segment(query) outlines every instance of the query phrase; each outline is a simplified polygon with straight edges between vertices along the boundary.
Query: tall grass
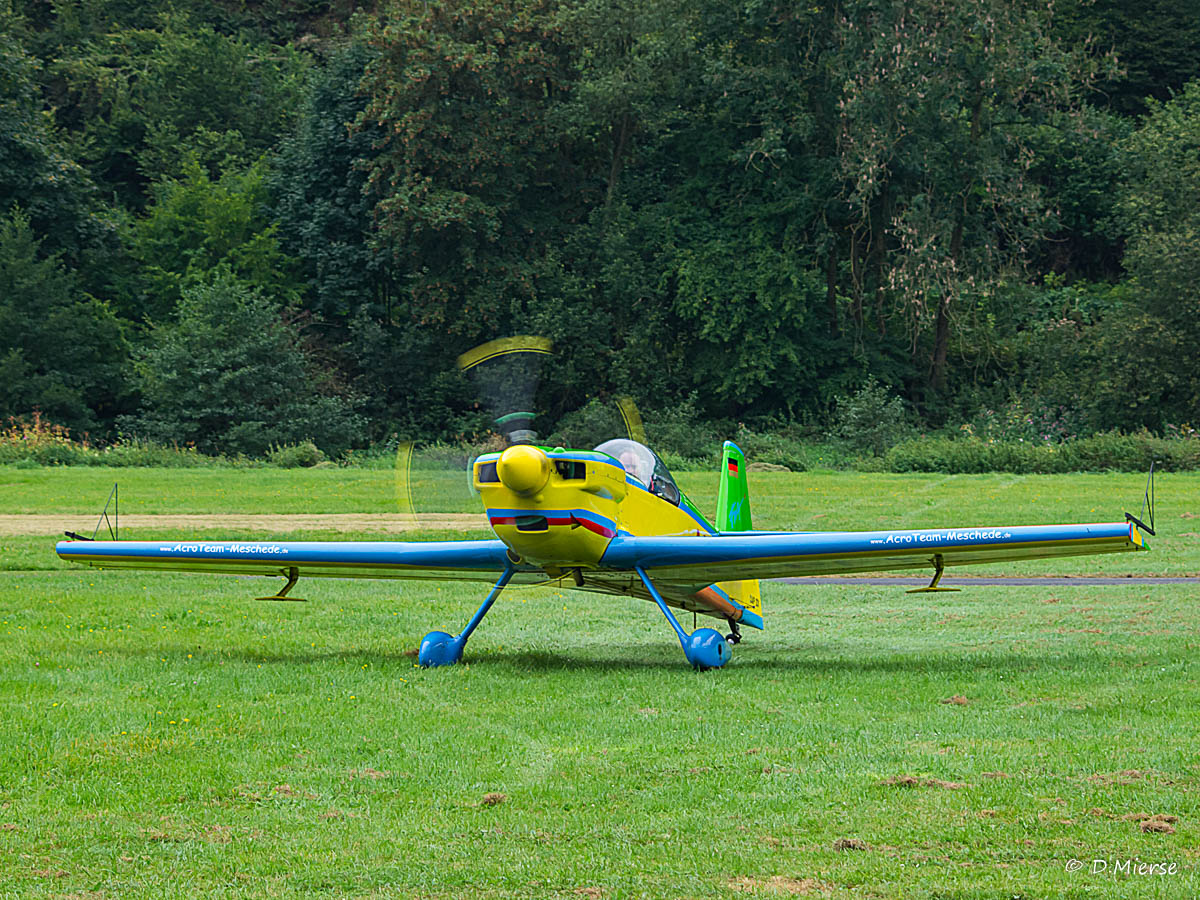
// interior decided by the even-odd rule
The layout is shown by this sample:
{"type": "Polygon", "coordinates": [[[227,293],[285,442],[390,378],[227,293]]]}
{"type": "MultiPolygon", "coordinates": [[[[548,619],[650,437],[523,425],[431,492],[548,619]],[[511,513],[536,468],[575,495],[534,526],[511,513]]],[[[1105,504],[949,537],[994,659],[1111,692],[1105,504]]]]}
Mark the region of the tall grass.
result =
{"type": "Polygon", "coordinates": [[[125,438],[110,444],[93,444],[86,436],[77,440],[72,438],[66,428],[46,421],[36,410],[28,419],[10,418],[5,426],[0,427],[0,464],[64,466],[154,467],[187,468],[216,465],[246,464],[244,460],[204,456],[192,447],[165,446],[134,438],[125,438]]]}

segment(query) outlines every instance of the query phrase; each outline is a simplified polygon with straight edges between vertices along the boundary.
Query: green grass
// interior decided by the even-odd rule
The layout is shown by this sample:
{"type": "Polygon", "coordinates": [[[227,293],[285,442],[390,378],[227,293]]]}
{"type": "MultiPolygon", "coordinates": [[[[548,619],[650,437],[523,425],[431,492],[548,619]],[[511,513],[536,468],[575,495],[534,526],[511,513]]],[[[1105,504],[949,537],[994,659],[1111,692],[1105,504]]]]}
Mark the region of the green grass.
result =
{"type": "MultiPolygon", "coordinates": [[[[981,525],[1011,525],[1122,520],[1124,510],[1139,511],[1145,477],[1129,474],[1038,476],[994,475],[912,475],[845,473],[756,473],[751,474],[751,503],[756,528],[770,530],[864,530],[981,525]]],[[[394,471],[328,468],[300,470],[246,469],[120,469],[121,510],[127,513],[228,513],[285,514],[324,513],[394,514],[400,511],[394,471]]],[[[1148,539],[1153,552],[1046,562],[1030,562],[973,569],[980,574],[1200,574],[1200,525],[1190,521],[1200,514],[1200,472],[1158,476],[1159,537],[1148,539]]],[[[110,470],[66,468],[29,470],[0,466],[0,512],[11,514],[99,514],[115,477],[110,470]]],[[[464,473],[421,473],[414,476],[414,504],[418,512],[481,512],[477,497],[467,491],[464,473]]],[[[681,486],[710,518],[715,515],[717,479],[715,473],[680,473],[681,486]]],[[[20,566],[56,565],[34,560],[47,544],[0,536],[0,570],[10,554],[20,556],[20,566]]],[[[298,539],[298,535],[278,530],[237,533],[247,539],[298,539]]],[[[122,534],[130,539],[166,536],[127,529],[122,534]]],[[[229,537],[228,532],[216,528],[202,536],[229,537]]],[[[347,539],[354,535],[330,534],[330,538],[347,539]]],[[[450,536],[430,533],[421,538],[450,536]]]]}
{"type": "MultiPolygon", "coordinates": [[[[897,588],[767,586],[766,631],[749,633],[723,671],[692,673],[660,614],[645,602],[545,590],[506,591],[467,648],[467,666],[421,671],[410,654],[428,629],[458,630],[481,600],[483,588],[319,579],[300,583],[307,604],[254,604],[266,580],[62,569],[45,537],[0,539],[0,897],[328,896],[508,898],[781,896],[804,888],[814,896],[903,898],[1192,897],[1200,893],[1200,758],[1196,757],[1200,590],[1189,586],[982,588],[958,594],[907,595],[897,588]],[[1176,863],[1177,875],[1114,875],[1115,861],[1176,863]],[[1174,815],[1174,833],[1144,833],[1132,815],[1174,815]],[[1066,872],[1069,859],[1108,860],[1108,873],[1066,872]],[[834,849],[838,839],[862,840],[870,850],[834,849]],[[883,783],[908,776],[916,786],[883,783]]],[[[877,476],[755,473],[752,489],[758,527],[837,528],[1085,520],[1100,496],[1104,510],[1133,507],[1142,487],[1136,476],[877,476]]],[[[155,511],[256,512],[386,512],[388,473],[336,470],[266,471],[169,470],[121,480],[126,497],[144,492],[155,511]]],[[[87,470],[0,470],[0,501],[36,512],[91,511],[103,503],[105,478],[87,470]]],[[[1143,571],[1200,569],[1200,543],[1164,533],[1152,553],[1083,561],[1085,569],[1135,560],[1143,571]]],[[[1160,482],[1164,532],[1192,527],[1180,514],[1200,510],[1200,478],[1177,475],[1160,482]]],[[[696,500],[711,506],[713,477],[681,478],[696,500]]],[[[1068,570],[1066,560],[1026,565],[1043,573],[1068,570]]]]}
{"type": "MultiPolygon", "coordinates": [[[[848,472],[776,473],[753,472],[750,476],[751,499],[756,527],[770,529],[832,529],[942,526],[950,522],[1022,524],[1075,520],[1119,522],[1125,509],[1140,509],[1145,476],[1125,473],[1021,476],[1006,474],[980,475],[873,474],[848,472]]],[[[398,513],[396,471],[346,468],[298,469],[93,469],[68,467],[28,469],[0,465],[0,514],[99,513],[115,481],[121,485],[121,509],[128,513],[398,513]]],[[[465,472],[415,472],[413,476],[414,504],[418,510],[479,512],[478,498],[469,491],[465,472]]],[[[1200,472],[1158,475],[1159,502],[1165,517],[1187,512],[1200,515],[1200,472]]],[[[683,472],[677,476],[681,486],[710,518],[715,511],[717,484],[716,472],[683,472]]]]}
{"type": "Polygon", "coordinates": [[[580,888],[601,888],[608,897],[733,897],[776,876],[817,881],[837,897],[1195,896],[1200,779],[1196,755],[1198,592],[1173,588],[1056,588],[1052,594],[1012,588],[918,599],[892,591],[780,586],[769,598],[771,631],[751,635],[722,672],[691,673],[664,623],[646,603],[537,591],[512,592],[497,605],[468,648],[469,666],[421,671],[407,654],[427,628],[459,626],[478,602],[477,590],[326,581],[310,592],[320,603],[261,605],[248,601],[260,584],[240,579],[82,572],[0,574],[0,824],[0,867],[7,896],[46,896],[95,891],[104,896],[293,896],[578,897],[580,888]],[[1155,877],[1067,874],[1069,858],[1177,862],[1181,874],[1155,877]],[[1124,815],[1177,815],[1175,834],[1148,834],[1124,815]],[[883,785],[898,775],[961,784],[954,787],[883,785]],[[838,839],[864,840],[870,850],[834,850],[838,839]],[[507,795],[496,807],[482,804],[491,791],[507,795]]]}

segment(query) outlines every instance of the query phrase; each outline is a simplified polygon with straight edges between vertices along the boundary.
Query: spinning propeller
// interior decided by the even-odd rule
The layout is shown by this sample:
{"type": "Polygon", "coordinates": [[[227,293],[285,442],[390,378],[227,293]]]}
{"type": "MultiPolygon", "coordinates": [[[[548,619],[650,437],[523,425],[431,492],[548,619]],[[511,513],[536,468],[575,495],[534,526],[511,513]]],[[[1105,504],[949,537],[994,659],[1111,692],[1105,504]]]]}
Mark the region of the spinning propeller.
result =
{"type": "MultiPolygon", "coordinates": [[[[460,355],[455,362],[473,383],[480,404],[494,421],[494,432],[467,449],[428,442],[402,442],[397,449],[395,465],[396,496],[404,530],[443,531],[487,530],[488,526],[472,483],[472,464],[477,455],[539,441],[533,426],[537,417],[536,394],[545,360],[554,353],[551,340],[541,336],[521,335],[491,340],[460,355]]],[[[606,431],[624,429],[631,439],[646,443],[645,431],[639,411],[630,397],[618,399],[619,423],[614,416],[606,431]]],[[[598,441],[620,435],[604,433],[598,441]]]]}
{"type": "Polygon", "coordinates": [[[486,530],[488,526],[471,482],[472,460],[482,453],[499,451],[514,444],[531,444],[538,438],[533,426],[536,415],[535,398],[543,364],[552,351],[552,342],[545,337],[524,335],[497,339],[473,348],[457,358],[456,366],[470,378],[481,405],[494,421],[494,432],[466,448],[426,442],[402,442],[396,453],[396,499],[406,530],[437,531],[486,530]]]}

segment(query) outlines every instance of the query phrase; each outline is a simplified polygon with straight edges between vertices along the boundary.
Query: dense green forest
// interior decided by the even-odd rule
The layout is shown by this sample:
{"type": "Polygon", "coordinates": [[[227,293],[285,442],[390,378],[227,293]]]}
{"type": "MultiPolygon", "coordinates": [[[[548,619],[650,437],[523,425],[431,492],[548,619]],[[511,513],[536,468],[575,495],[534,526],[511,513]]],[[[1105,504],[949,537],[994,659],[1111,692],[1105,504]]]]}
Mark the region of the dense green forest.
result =
{"type": "Polygon", "coordinates": [[[710,0],[401,0],[365,9],[316,0],[235,3],[218,0],[1,0],[0,42],[0,418],[38,416],[99,442],[125,436],[246,455],[310,438],[330,454],[396,436],[450,439],[487,428],[472,387],[453,367],[456,354],[500,334],[540,334],[555,342],[538,397],[545,431],[591,401],[631,395],[647,415],[675,422],[834,430],[890,416],[926,430],[1024,429],[1035,442],[1115,430],[1190,433],[1200,394],[1200,4],[1194,0],[837,0],[820,4],[710,0]]]}

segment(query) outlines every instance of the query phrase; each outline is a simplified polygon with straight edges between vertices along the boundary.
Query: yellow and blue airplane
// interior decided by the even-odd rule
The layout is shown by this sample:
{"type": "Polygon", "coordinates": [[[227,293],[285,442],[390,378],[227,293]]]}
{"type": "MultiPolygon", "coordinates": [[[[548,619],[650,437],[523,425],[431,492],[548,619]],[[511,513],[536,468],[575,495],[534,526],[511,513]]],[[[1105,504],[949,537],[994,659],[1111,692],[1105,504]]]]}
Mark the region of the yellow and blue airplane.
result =
{"type": "Polygon", "coordinates": [[[657,455],[639,441],[615,438],[589,451],[516,444],[474,460],[472,477],[495,535],[495,540],[406,542],[64,541],[56,545],[60,558],[104,569],[158,569],[234,575],[269,575],[288,579],[278,594],[266,599],[284,599],[300,577],[415,578],[488,582],[494,587],[462,631],[455,635],[435,630],[423,638],[417,658],[422,666],[441,666],[461,661],[465,644],[507,584],[547,584],[655,602],[678,637],[687,660],[696,668],[717,668],[728,662],[742,626],[763,628],[759,580],[796,576],[932,568],[932,582],[920,591],[954,590],[937,586],[945,566],[1146,550],[1138,519],[1129,515],[1120,523],[850,532],[764,532],[751,530],[745,454],[731,441],[724,444],[715,528],[689,502],[657,455]],[[687,633],[671,609],[690,611],[728,623],[729,636],[707,626],[687,633]]]}

